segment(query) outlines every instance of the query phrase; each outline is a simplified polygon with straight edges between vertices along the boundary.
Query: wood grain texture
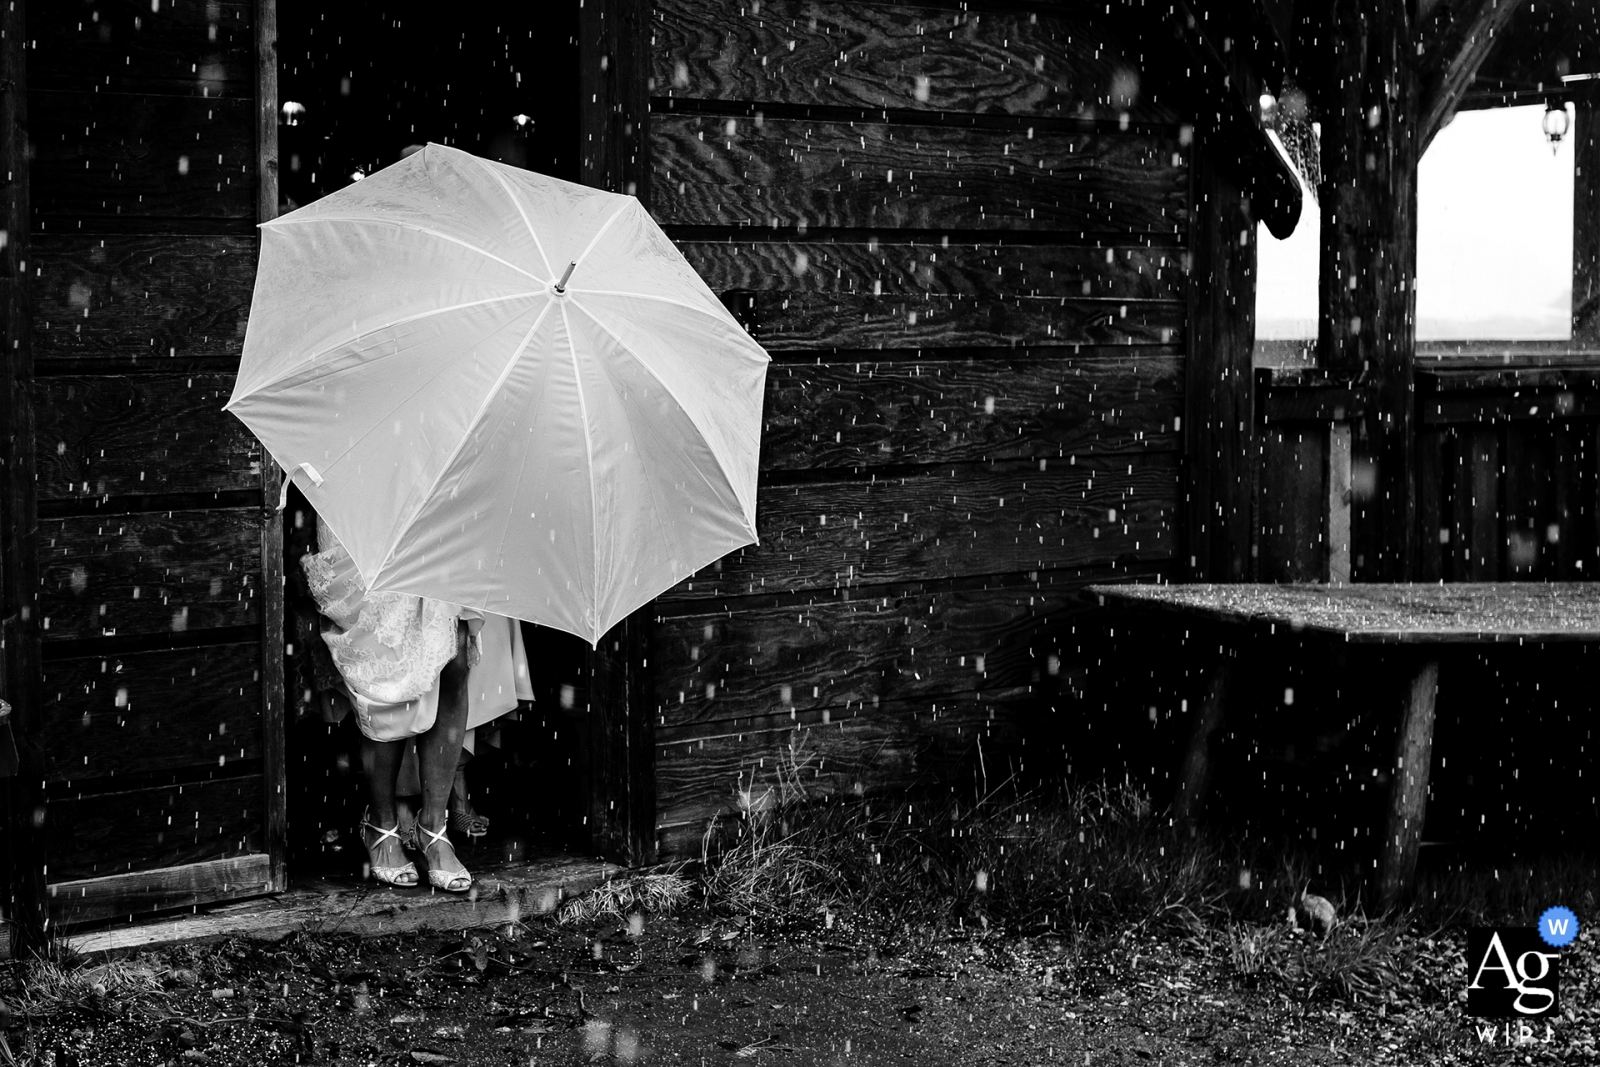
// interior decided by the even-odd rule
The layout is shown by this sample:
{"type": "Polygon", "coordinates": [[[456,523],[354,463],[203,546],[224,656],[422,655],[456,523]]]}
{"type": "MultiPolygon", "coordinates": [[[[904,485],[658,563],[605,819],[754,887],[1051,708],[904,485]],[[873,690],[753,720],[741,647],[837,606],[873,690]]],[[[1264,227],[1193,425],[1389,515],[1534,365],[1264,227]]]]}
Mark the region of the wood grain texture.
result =
{"type": "Polygon", "coordinates": [[[254,220],[256,203],[254,101],[153,95],[41,91],[30,94],[33,157],[31,171],[36,229],[47,233],[93,231],[100,219],[121,219],[156,231],[173,219],[254,220]]]}
{"type": "Polygon", "coordinates": [[[654,94],[706,99],[1050,117],[1097,118],[1116,122],[1123,113],[1140,122],[1175,122],[1176,112],[1154,99],[1140,77],[1141,49],[1115,41],[1105,20],[1091,17],[1085,10],[1040,12],[966,11],[931,6],[776,0],[759,5],[712,5],[699,0],[665,0],[654,5],[651,79],[654,94]]]}
{"type": "MultiPolygon", "coordinates": [[[[263,787],[260,775],[247,775],[175,786],[166,786],[51,801],[46,808],[50,882],[61,882],[233,857],[260,851],[263,787]]],[[[70,916],[70,901],[55,900],[52,905],[70,916]]]]}
{"type": "Polygon", "coordinates": [[[1186,553],[1191,580],[1240,581],[1251,577],[1254,563],[1254,487],[1257,483],[1252,355],[1254,338],[1256,226],[1235,175],[1218,157],[1227,145],[1203,139],[1193,172],[1196,203],[1191,242],[1194,266],[1189,291],[1189,346],[1184,421],[1187,436],[1186,553]]]}
{"type": "MultiPolygon", "coordinates": [[[[288,885],[287,853],[286,718],[286,622],[283,512],[277,505],[282,473],[270,455],[263,458],[258,485],[261,493],[258,552],[262,593],[261,617],[259,729],[262,754],[264,818],[262,845],[270,861],[269,885],[273,891],[283,891],[288,885]]],[[[256,75],[256,163],[257,221],[263,223],[277,217],[279,204],[279,66],[277,0],[255,0],[254,14],[256,75]]]]}
{"type": "Polygon", "coordinates": [[[1261,437],[1260,491],[1259,578],[1264,581],[1318,581],[1324,579],[1328,565],[1325,522],[1326,488],[1325,481],[1328,464],[1328,432],[1324,426],[1302,425],[1268,429],[1261,437]]]}
{"type": "Polygon", "coordinates": [[[1588,98],[1577,100],[1571,135],[1574,147],[1573,293],[1571,305],[1572,339],[1573,343],[1600,347],[1600,95],[1591,93],[1588,98]]]}
{"type": "Polygon", "coordinates": [[[1179,463],[1174,453],[1082,459],[1077,465],[1055,459],[1042,471],[1036,468],[990,470],[955,468],[912,476],[761,487],[756,509],[760,545],[737,550],[663,595],[663,599],[723,597],[814,588],[870,585],[1172,558],[1176,553],[1179,463]]]}
{"type": "Polygon", "coordinates": [[[1439,671],[1439,660],[1429,657],[1413,665],[1408,673],[1392,763],[1393,770],[1379,861],[1379,902],[1386,910],[1398,906],[1411,891],[1424,829],[1430,777],[1439,671]]]}
{"type": "Polygon", "coordinates": [[[1076,613],[1089,609],[1077,601],[1071,585],[1046,588],[1003,588],[930,592],[661,618],[656,624],[652,664],[656,672],[657,729],[676,728],[678,740],[704,732],[727,733],[729,725],[795,708],[799,714],[830,709],[842,718],[851,708],[874,708],[890,701],[912,701],[930,709],[948,698],[1007,700],[1050,688],[1050,655],[1057,654],[1076,613]]]}
{"type": "Polygon", "coordinates": [[[0,226],[9,235],[0,253],[0,687],[0,693],[13,707],[11,730],[18,746],[19,772],[0,783],[0,865],[0,899],[10,919],[7,939],[17,958],[47,950],[43,833],[32,818],[43,799],[38,769],[43,757],[37,746],[39,640],[35,597],[38,584],[33,458],[33,418],[27,387],[33,373],[30,321],[33,301],[31,272],[27,269],[31,246],[30,120],[28,95],[27,0],[0,5],[0,71],[8,84],[0,99],[0,226]]]}
{"type": "Polygon", "coordinates": [[[96,6],[68,2],[38,3],[30,12],[28,32],[35,44],[29,55],[31,89],[156,93],[203,97],[250,97],[254,95],[253,4],[248,0],[209,0],[205,3],[177,2],[96,6]]]}
{"type": "Polygon", "coordinates": [[[771,352],[819,350],[987,347],[1060,347],[1086,345],[1168,345],[1184,343],[1186,309],[1181,301],[1097,300],[1071,297],[1013,296],[1008,298],[755,293],[748,299],[745,324],[752,336],[771,352]]]}
{"type": "Polygon", "coordinates": [[[1016,773],[1026,773],[1029,749],[1023,738],[1044,711],[1015,700],[954,700],[940,703],[938,711],[912,704],[883,705],[870,709],[856,709],[824,723],[817,719],[799,726],[780,713],[774,726],[756,725],[748,732],[732,731],[656,747],[661,809],[656,823],[661,855],[679,858],[699,856],[701,836],[715,818],[725,826],[745,807],[760,809],[778,801],[780,772],[791,790],[797,785],[807,796],[868,795],[934,785],[947,787],[965,797],[984,794],[1016,773]]]}
{"type": "Polygon", "coordinates": [[[193,908],[222,901],[257,896],[273,891],[269,857],[259,853],[159,869],[51,885],[52,920],[59,925],[94,922],[181,908],[193,908]]]}
{"type": "Polygon", "coordinates": [[[844,467],[862,470],[888,465],[953,463],[1179,450],[1184,360],[1174,355],[1139,355],[1136,349],[1126,357],[1084,356],[1057,359],[779,364],[769,366],[761,461],[764,472],[844,467]]]}
{"type": "Polygon", "coordinates": [[[258,509],[223,510],[114,515],[42,520],[39,525],[40,593],[44,641],[118,634],[154,634],[253,624],[259,621],[260,522],[258,509]]]}
{"type": "Polygon", "coordinates": [[[236,236],[193,237],[118,235],[88,237],[50,232],[35,235],[36,305],[32,338],[39,359],[89,359],[126,361],[130,369],[159,369],[162,362],[173,357],[239,359],[255,277],[256,239],[236,236]]]}
{"type": "Polygon", "coordinates": [[[224,491],[254,488],[260,483],[261,446],[237,418],[221,409],[232,391],[232,374],[154,375],[132,376],[53,376],[35,380],[33,395],[37,429],[35,457],[39,498],[53,500],[161,493],[224,491]]]}
{"type": "Polygon", "coordinates": [[[773,224],[860,228],[968,229],[1151,234],[1169,242],[1187,228],[1187,151],[1173,138],[1131,134],[1035,133],[965,130],[943,127],[767,119],[760,124],[721,116],[658,114],[652,116],[653,213],[660,223],[765,227],[773,224]]]}
{"type": "Polygon", "coordinates": [[[713,291],[779,292],[794,295],[881,295],[893,297],[954,296],[982,301],[1033,298],[1184,300],[1187,258],[1179,246],[1122,245],[1106,248],[1069,245],[1003,245],[896,239],[892,233],[870,241],[723,241],[679,240],[677,246],[713,291]]]}
{"type": "Polygon", "coordinates": [[[260,647],[256,644],[233,644],[202,648],[57,660],[44,665],[41,684],[44,699],[41,740],[47,759],[44,776],[53,783],[157,771],[192,766],[224,766],[231,761],[261,756],[260,703],[260,647]]]}

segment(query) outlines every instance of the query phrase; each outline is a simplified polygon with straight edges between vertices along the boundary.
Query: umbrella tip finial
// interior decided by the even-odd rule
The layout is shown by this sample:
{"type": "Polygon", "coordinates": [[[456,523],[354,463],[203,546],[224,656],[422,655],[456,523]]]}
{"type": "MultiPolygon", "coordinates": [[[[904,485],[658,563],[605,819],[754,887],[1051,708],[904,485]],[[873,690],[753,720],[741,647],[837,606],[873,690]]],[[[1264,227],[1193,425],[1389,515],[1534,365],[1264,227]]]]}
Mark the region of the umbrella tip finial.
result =
{"type": "Polygon", "coordinates": [[[555,291],[559,293],[565,292],[566,286],[577,264],[577,260],[573,259],[567,266],[561,278],[554,286],[555,291]]]}

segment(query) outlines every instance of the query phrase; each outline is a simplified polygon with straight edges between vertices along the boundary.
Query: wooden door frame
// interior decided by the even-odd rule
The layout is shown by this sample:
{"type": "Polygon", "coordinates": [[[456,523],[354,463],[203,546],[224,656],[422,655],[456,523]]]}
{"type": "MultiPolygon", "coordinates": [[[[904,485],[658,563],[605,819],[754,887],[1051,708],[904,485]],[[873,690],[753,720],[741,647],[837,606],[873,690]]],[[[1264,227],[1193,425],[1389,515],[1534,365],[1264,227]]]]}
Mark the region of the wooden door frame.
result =
{"type": "MultiPolygon", "coordinates": [[[[653,863],[657,853],[654,711],[648,665],[648,637],[654,618],[653,603],[639,609],[605,635],[588,657],[589,689],[588,727],[580,741],[587,827],[593,849],[605,858],[634,867],[653,863]]],[[[650,205],[649,94],[650,0],[589,0],[579,11],[579,95],[580,181],[586,185],[636,196],[647,209],[650,205]]]]}

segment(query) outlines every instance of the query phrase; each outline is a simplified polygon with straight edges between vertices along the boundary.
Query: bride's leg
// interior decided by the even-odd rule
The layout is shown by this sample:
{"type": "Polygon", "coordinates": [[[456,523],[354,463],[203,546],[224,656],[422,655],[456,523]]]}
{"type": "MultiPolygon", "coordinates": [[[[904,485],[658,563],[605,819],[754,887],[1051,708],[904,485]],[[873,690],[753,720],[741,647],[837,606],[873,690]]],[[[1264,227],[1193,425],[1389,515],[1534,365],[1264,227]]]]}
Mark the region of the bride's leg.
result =
{"type": "MultiPolygon", "coordinates": [[[[468,663],[467,626],[462,622],[458,627],[458,654],[441,672],[437,717],[433,727],[417,738],[417,747],[423,791],[420,825],[427,830],[443,832],[446,826],[447,806],[464,737],[468,710],[467,689],[468,663]]],[[[418,835],[433,869],[449,872],[466,871],[451,849],[431,842],[429,837],[418,835]]]]}
{"type": "MultiPolygon", "coordinates": [[[[383,829],[393,828],[397,825],[396,782],[405,745],[403,741],[379,741],[362,737],[361,756],[368,789],[369,803],[367,818],[375,825],[383,829]]],[[[399,867],[407,862],[400,842],[388,837],[371,850],[371,858],[374,866],[399,867]]],[[[363,828],[363,841],[370,841],[378,836],[363,828]]]]}

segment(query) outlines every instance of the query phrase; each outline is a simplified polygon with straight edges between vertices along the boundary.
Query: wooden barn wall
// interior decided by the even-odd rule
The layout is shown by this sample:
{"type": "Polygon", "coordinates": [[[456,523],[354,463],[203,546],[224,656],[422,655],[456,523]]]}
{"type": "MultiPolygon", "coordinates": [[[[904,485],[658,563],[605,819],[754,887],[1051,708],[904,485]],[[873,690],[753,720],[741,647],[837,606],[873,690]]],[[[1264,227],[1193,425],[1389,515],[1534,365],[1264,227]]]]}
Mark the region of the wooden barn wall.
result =
{"type": "Polygon", "coordinates": [[[694,853],[710,818],[780,787],[848,793],[922,782],[978,791],[1048,762],[1062,663],[1085,582],[1167,569],[1178,553],[1190,181],[1187,140],[1176,112],[1138,85],[1141,55],[1086,7],[1055,11],[817,0],[657,0],[650,15],[649,181],[652,213],[771,355],[758,506],[760,542],[691,578],[656,602],[647,648],[654,696],[658,843],[664,856],[694,853]]]}
{"type": "Polygon", "coordinates": [[[272,664],[263,658],[263,626],[277,634],[263,589],[277,590],[280,574],[263,572],[263,530],[276,521],[263,506],[263,456],[240,422],[220,409],[232,387],[254,276],[258,190],[257,7],[251,0],[170,0],[160,3],[37,3],[29,5],[28,102],[31,117],[33,406],[35,412],[47,874],[57,921],[83,921],[261,891],[282,878],[267,856],[269,823],[276,819],[267,786],[276,752],[272,664]]]}

